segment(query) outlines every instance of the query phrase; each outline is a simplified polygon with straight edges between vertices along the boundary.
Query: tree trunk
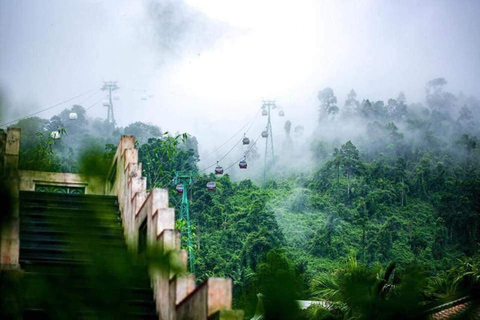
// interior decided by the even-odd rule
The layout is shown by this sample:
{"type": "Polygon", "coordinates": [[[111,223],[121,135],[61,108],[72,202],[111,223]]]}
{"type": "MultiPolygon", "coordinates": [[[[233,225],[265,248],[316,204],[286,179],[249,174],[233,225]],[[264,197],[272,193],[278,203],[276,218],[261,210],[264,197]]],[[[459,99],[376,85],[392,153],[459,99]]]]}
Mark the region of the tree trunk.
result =
{"type": "Polygon", "coordinates": [[[362,229],[362,247],[364,262],[366,262],[366,253],[365,249],[366,245],[366,223],[364,220],[363,224],[362,229]]]}
{"type": "Polygon", "coordinates": [[[403,208],[404,204],[404,178],[402,177],[401,196],[401,205],[403,208]]]}
{"type": "Polygon", "coordinates": [[[197,250],[199,251],[201,250],[200,241],[200,225],[198,225],[197,228],[197,250]]]}
{"type": "Polygon", "coordinates": [[[350,178],[349,180],[350,175],[351,174],[347,173],[347,190],[348,200],[350,197],[350,178]]]}

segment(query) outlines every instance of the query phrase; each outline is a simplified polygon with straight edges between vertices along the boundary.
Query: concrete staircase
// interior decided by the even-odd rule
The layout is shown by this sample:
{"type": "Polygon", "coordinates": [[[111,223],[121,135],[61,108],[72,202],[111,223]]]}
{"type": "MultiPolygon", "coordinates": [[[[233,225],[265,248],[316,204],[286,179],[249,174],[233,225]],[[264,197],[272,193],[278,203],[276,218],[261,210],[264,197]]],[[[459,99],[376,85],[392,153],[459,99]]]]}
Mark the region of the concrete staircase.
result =
{"type": "Polygon", "coordinates": [[[105,177],[59,172],[25,171],[17,169],[20,150],[20,128],[9,128],[6,134],[0,130],[0,181],[9,194],[1,193],[3,206],[0,215],[0,319],[145,319],[172,320],[243,320],[243,310],[232,310],[232,280],[225,278],[208,278],[198,285],[194,275],[187,273],[187,252],[181,249],[180,232],[175,229],[175,209],[169,207],[168,190],[155,188],[147,190],[133,136],[122,136],[110,168],[105,177]],[[154,262],[149,269],[143,262],[146,256],[154,262]],[[86,194],[68,194],[82,191],[86,194]]]}
{"type": "Polygon", "coordinates": [[[25,291],[25,318],[37,317],[43,313],[50,314],[56,309],[68,310],[73,318],[89,318],[89,315],[104,318],[138,319],[158,319],[148,272],[145,266],[133,263],[127,249],[116,196],[76,195],[21,191],[20,196],[20,265],[24,271],[25,291]],[[63,302],[61,308],[55,306],[55,294],[61,294],[58,300],[63,302]]]}

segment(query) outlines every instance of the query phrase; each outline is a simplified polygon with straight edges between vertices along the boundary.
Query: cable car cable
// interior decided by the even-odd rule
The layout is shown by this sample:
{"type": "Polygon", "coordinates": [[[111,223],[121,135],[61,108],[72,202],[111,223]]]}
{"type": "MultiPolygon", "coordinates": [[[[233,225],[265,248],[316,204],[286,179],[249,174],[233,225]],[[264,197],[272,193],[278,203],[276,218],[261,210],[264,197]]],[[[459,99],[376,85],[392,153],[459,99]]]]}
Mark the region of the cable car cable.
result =
{"type": "Polygon", "coordinates": [[[94,92],[86,98],[77,104],[81,105],[87,101],[88,100],[95,95],[100,92],[102,92],[102,90],[100,89],[94,92]]]}
{"type": "MultiPolygon", "coordinates": [[[[250,125],[245,133],[247,133],[249,129],[250,129],[258,115],[260,111],[260,109],[250,122],[248,122],[237,132],[221,145],[214,150],[215,151],[210,152],[207,156],[203,157],[203,159],[207,159],[217,151],[224,146],[229,142],[243,130],[246,126],[250,124],[250,125]]],[[[210,167],[212,167],[211,165],[210,167]]]]}
{"type": "Polygon", "coordinates": [[[102,96],[100,100],[96,101],[96,102],[85,109],[85,111],[86,111],[92,108],[96,105],[100,103],[101,101],[107,97],[108,96],[102,96]]]}
{"type": "Polygon", "coordinates": [[[245,153],[240,159],[236,161],[231,165],[225,169],[224,170],[225,172],[229,169],[233,167],[235,165],[240,161],[246,157],[246,156],[251,150],[255,145],[261,136],[261,134],[253,143],[245,153]]]}
{"type": "Polygon", "coordinates": [[[11,124],[20,120],[22,120],[31,117],[40,113],[51,109],[73,100],[91,92],[97,89],[92,89],[87,91],[72,98],[68,99],[56,104],[28,115],[14,120],[9,121],[0,125],[0,127],[11,124]]]}
{"type": "Polygon", "coordinates": [[[200,170],[200,171],[204,171],[212,167],[218,163],[219,162],[223,160],[228,154],[232,152],[235,148],[243,139],[243,136],[226,154],[215,163],[214,164],[210,166],[200,170]]]}

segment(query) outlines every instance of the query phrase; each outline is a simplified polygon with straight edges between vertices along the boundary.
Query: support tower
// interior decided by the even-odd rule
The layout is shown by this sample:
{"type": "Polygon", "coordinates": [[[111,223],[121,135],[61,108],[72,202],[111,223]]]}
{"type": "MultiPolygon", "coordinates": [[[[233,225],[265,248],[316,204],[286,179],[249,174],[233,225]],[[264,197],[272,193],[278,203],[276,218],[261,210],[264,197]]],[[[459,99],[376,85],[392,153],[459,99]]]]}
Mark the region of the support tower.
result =
{"type": "MultiPolygon", "coordinates": [[[[184,189],[183,189],[181,206],[180,209],[180,220],[186,221],[187,229],[187,247],[189,258],[189,262],[190,272],[194,274],[194,258],[192,238],[191,229],[191,225],[189,207],[188,193],[190,188],[193,184],[193,180],[194,171],[177,171],[175,178],[176,183],[183,185],[184,189]]],[[[183,230],[181,230],[181,238],[183,238],[183,230]]]]}
{"type": "Polygon", "coordinates": [[[113,109],[113,105],[112,92],[120,88],[116,85],[117,81],[105,81],[103,86],[100,90],[104,91],[108,90],[108,97],[109,103],[107,113],[107,121],[108,125],[112,127],[112,131],[115,126],[115,122],[113,109]]]}
{"type": "Polygon", "coordinates": [[[267,172],[270,167],[274,165],[274,154],[273,137],[271,121],[271,110],[277,108],[274,100],[263,100],[262,110],[267,111],[267,123],[265,131],[267,133],[265,149],[264,164],[263,186],[266,187],[266,178],[267,172]]]}

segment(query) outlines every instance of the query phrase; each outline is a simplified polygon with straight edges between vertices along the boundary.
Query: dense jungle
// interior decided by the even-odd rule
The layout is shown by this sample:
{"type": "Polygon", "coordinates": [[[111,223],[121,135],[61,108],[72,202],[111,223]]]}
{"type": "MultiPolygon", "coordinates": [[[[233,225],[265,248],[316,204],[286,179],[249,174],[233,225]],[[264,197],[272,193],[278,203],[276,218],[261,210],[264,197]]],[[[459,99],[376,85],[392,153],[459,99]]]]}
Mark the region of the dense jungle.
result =
{"type": "MultiPolygon", "coordinates": [[[[258,301],[257,293],[263,294],[263,307],[267,319],[405,319],[433,305],[468,294],[477,295],[480,283],[480,255],[479,250],[480,228],[480,99],[449,93],[446,79],[436,78],[425,84],[425,101],[413,103],[402,92],[387,101],[376,101],[374,97],[359,99],[353,88],[347,97],[336,97],[333,88],[322,88],[318,93],[318,124],[311,135],[302,135],[301,124],[297,122],[294,134],[287,114],[283,123],[282,144],[276,146],[278,153],[263,185],[260,171],[250,179],[242,179],[234,174],[215,175],[212,170],[202,170],[198,164],[201,159],[196,138],[186,133],[170,133],[161,131],[162,124],[136,122],[124,127],[110,128],[103,119],[89,117],[87,110],[78,104],[64,110],[50,119],[34,117],[24,119],[13,125],[22,129],[20,169],[100,175],[108,170],[120,136],[124,134],[136,136],[140,160],[149,188],[170,188],[170,206],[178,208],[182,197],[175,192],[174,175],[177,170],[195,170],[195,182],[189,192],[196,274],[198,281],[214,276],[231,277],[234,285],[234,306],[244,309],[249,319],[254,315],[258,301]],[[328,301],[329,307],[319,304],[300,311],[293,300],[328,301]],[[204,186],[211,180],[216,181],[216,192],[209,192],[204,186]],[[71,112],[79,114],[77,121],[68,120],[71,112]],[[61,132],[61,139],[52,138],[51,131],[61,132]],[[311,164],[303,166],[305,159],[311,164]]],[[[259,155],[248,158],[249,163],[263,169],[263,159],[259,155]]],[[[179,229],[185,228],[184,222],[177,220],[179,229]]],[[[257,146],[263,149],[264,142],[259,139],[257,146]]]]}

